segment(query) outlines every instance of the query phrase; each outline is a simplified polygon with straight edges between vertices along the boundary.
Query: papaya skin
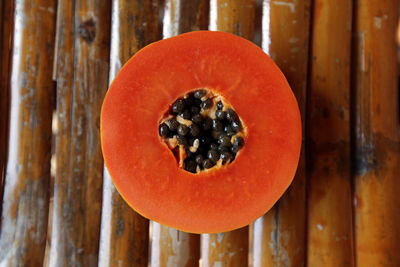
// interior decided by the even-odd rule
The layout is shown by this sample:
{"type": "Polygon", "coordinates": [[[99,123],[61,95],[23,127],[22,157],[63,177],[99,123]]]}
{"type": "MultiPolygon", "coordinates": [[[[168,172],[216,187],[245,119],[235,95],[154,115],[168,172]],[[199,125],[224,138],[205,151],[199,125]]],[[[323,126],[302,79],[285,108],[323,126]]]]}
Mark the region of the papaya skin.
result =
{"type": "Polygon", "coordinates": [[[106,166],[117,189],[128,204],[144,217],[183,231],[197,233],[212,233],[228,231],[245,226],[268,211],[281,196],[292,181],[298,164],[301,142],[301,121],[297,102],[283,74],[275,64],[259,47],[244,39],[228,33],[205,31],[198,31],[180,35],[148,45],[133,56],[123,67],[112,83],[107,93],[102,107],[100,128],[103,154],[106,166]],[[217,171],[192,174],[179,168],[173,155],[158,135],[158,124],[171,103],[180,96],[196,88],[209,88],[217,91],[229,101],[247,126],[248,133],[243,148],[229,167],[217,171]]]}

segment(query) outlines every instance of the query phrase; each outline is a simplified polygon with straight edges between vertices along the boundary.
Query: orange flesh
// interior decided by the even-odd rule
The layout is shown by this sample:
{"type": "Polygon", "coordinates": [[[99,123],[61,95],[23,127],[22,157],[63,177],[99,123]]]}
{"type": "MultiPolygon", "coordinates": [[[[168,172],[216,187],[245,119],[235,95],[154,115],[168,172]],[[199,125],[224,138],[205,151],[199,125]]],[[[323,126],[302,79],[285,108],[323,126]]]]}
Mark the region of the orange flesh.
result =
{"type": "Polygon", "coordinates": [[[247,225],[270,209],[288,187],[294,176],[298,162],[301,142],[301,128],[300,115],[296,100],[284,76],[272,60],[258,47],[245,39],[226,33],[219,32],[200,31],[180,35],[151,44],[140,51],[126,63],[111,85],[103,104],[101,118],[101,138],[104,157],[106,165],[118,190],[130,206],[145,217],[184,231],[198,233],[211,233],[231,230],[247,225]],[[238,157],[228,167],[216,171],[193,174],[180,169],[173,155],[158,133],[159,122],[171,103],[192,88],[212,88],[229,101],[247,126],[247,137],[238,157]]]}

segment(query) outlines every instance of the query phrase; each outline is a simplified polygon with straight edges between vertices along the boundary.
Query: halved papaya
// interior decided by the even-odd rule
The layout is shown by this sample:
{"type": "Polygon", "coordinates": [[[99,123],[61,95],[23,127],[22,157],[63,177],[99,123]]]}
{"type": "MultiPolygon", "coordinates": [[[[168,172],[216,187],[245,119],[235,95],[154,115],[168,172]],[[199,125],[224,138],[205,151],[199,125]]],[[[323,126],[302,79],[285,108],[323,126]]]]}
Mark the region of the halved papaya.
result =
{"type": "Polygon", "coordinates": [[[247,225],[270,209],[291,183],[297,167],[301,143],[301,121],[297,102],[283,74],[271,59],[256,45],[240,37],[222,32],[200,31],[184,34],[156,42],[140,50],[125,64],[110,86],[104,101],[101,114],[101,143],[106,166],[118,191],[132,208],[145,217],[180,230],[195,233],[213,233],[231,230],[247,225]]]}

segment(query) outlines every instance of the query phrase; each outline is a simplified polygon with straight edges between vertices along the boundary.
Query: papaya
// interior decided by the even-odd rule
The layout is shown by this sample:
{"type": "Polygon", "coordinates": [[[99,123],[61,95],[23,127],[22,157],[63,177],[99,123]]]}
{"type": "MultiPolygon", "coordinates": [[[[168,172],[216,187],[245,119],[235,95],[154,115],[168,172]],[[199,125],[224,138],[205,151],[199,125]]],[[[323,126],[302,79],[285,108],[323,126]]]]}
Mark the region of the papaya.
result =
{"type": "Polygon", "coordinates": [[[299,158],[301,143],[301,119],[297,102],[285,77],[270,57],[252,42],[228,33],[207,31],[197,31],[179,35],[150,44],[139,51],[124,65],[111,84],[102,106],[100,124],[102,150],[105,164],[115,186],[127,203],[137,212],[147,218],[183,231],[195,233],[212,233],[228,231],[245,226],[269,210],[289,186],[295,174],[299,158]]]}

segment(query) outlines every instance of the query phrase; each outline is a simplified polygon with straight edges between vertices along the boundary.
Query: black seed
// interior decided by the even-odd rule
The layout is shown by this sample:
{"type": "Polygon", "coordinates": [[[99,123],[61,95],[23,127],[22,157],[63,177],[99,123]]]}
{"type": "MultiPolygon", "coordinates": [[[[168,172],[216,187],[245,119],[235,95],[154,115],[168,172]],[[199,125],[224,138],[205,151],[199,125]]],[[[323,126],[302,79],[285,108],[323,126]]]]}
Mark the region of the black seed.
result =
{"type": "Polygon", "coordinates": [[[204,90],[198,90],[194,92],[194,97],[198,99],[199,99],[206,95],[206,91],[204,90]]]}
{"type": "Polygon", "coordinates": [[[223,130],[223,126],[222,122],[216,119],[212,120],[212,126],[213,130],[217,131],[221,131],[223,130]]]}
{"type": "Polygon", "coordinates": [[[219,153],[215,150],[209,150],[207,154],[207,157],[215,163],[218,161],[219,157],[219,153]]]}
{"type": "Polygon", "coordinates": [[[169,130],[172,131],[176,131],[179,125],[179,123],[176,119],[172,118],[173,119],[168,120],[169,126],[169,130]]]}
{"type": "Polygon", "coordinates": [[[205,145],[206,146],[210,144],[211,142],[210,138],[206,136],[201,136],[199,139],[201,145],[205,145]]]}
{"type": "Polygon", "coordinates": [[[188,95],[190,96],[184,99],[184,100],[186,107],[191,107],[189,106],[193,105],[195,99],[194,99],[193,95],[188,95]]]}
{"type": "Polygon", "coordinates": [[[202,122],[203,119],[201,115],[199,114],[194,114],[191,119],[193,122],[198,124],[202,122]]]}
{"type": "Polygon", "coordinates": [[[168,124],[162,123],[159,127],[159,132],[160,136],[164,137],[168,137],[170,133],[169,128],[167,125],[168,124]]]}
{"type": "Polygon", "coordinates": [[[200,112],[200,108],[196,106],[192,106],[190,109],[190,112],[193,114],[198,114],[200,112]]]}
{"type": "Polygon", "coordinates": [[[187,125],[180,124],[177,129],[177,133],[182,136],[185,136],[189,131],[189,127],[185,126],[187,125]]]}
{"type": "Polygon", "coordinates": [[[220,100],[217,104],[217,108],[218,110],[222,110],[224,106],[222,102],[220,100]]]}
{"type": "Polygon", "coordinates": [[[240,150],[240,147],[234,145],[234,146],[231,147],[231,152],[235,154],[240,150]]]}
{"type": "MultiPolygon", "coordinates": [[[[193,156],[193,152],[192,152],[188,149],[186,149],[185,153],[186,151],[186,157],[189,158],[193,156]]],[[[189,142],[190,144],[190,141],[189,142]]]]}
{"type": "Polygon", "coordinates": [[[200,106],[202,102],[200,99],[194,98],[193,106],[194,105],[200,107],[200,106]]]}
{"type": "Polygon", "coordinates": [[[183,136],[177,135],[176,137],[179,145],[183,145],[186,146],[187,144],[187,139],[183,136]]]}
{"type": "Polygon", "coordinates": [[[236,133],[234,132],[227,132],[226,134],[230,137],[234,136],[236,133]]]}
{"type": "Polygon", "coordinates": [[[235,111],[231,109],[228,109],[226,112],[226,117],[229,121],[233,121],[238,119],[238,117],[235,111]]]}
{"type": "Polygon", "coordinates": [[[234,136],[236,133],[234,132],[227,132],[227,135],[230,137],[234,136]]]}
{"type": "Polygon", "coordinates": [[[183,111],[185,107],[185,103],[183,99],[179,99],[175,101],[172,106],[172,112],[175,114],[177,114],[183,111]]]}
{"type": "Polygon", "coordinates": [[[229,152],[230,150],[230,148],[226,146],[220,145],[218,148],[218,150],[220,153],[225,152],[229,152]]]}
{"type": "Polygon", "coordinates": [[[190,134],[191,136],[196,137],[200,134],[200,128],[195,124],[191,124],[193,125],[189,126],[190,130],[190,134]]]}
{"type": "Polygon", "coordinates": [[[230,146],[231,144],[230,139],[231,141],[231,138],[227,136],[223,137],[218,139],[218,143],[224,146],[230,146]]]}
{"type": "Polygon", "coordinates": [[[220,132],[220,133],[217,138],[218,139],[219,139],[223,138],[227,136],[227,134],[223,132],[220,132]]]}
{"type": "Polygon", "coordinates": [[[231,153],[227,152],[222,152],[220,155],[220,159],[224,160],[222,161],[225,162],[232,159],[233,157],[233,155],[231,153]]]}
{"type": "Polygon", "coordinates": [[[223,134],[223,132],[221,131],[213,131],[212,130],[211,135],[214,139],[218,139],[221,134],[223,134]]]}
{"type": "Polygon", "coordinates": [[[231,125],[232,129],[237,132],[241,130],[242,128],[242,126],[240,120],[236,120],[232,122],[231,125]]]}
{"type": "Polygon", "coordinates": [[[188,138],[188,144],[189,146],[193,146],[195,139],[196,138],[188,138]]]}
{"type": "Polygon", "coordinates": [[[224,127],[224,131],[227,135],[228,136],[233,137],[231,136],[235,135],[235,131],[233,130],[231,125],[228,125],[224,127]]]}
{"type": "Polygon", "coordinates": [[[243,147],[244,143],[244,139],[242,137],[238,136],[236,137],[235,137],[233,141],[233,145],[239,147],[239,148],[243,147]]]}
{"type": "Polygon", "coordinates": [[[224,111],[217,110],[215,113],[216,118],[221,120],[225,119],[226,115],[226,112],[224,111]]]}
{"type": "Polygon", "coordinates": [[[205,120],[203,122],[203,129],[206,131],[211,129],[213,124],[213,121],[209,118],[205,118],[205,120]]]}
{"type": "Polygon", "coordinates": [[[200,106],[201,106],[201,108],[205,110],[211,108],[212,106],[212,100],[210,99],[206,99],[206,100],[202,102],[200,106]]]}
{"type": "Polygon", "coordinates": [[[199,154],[201,155],[197,155],[195,158],[195,162],[200,165],[201,165],[204,159],[203,155],[199,154]]]}
{"type": "Polygon", "coordinates": [[[211,160],[207,159],[205,160],[204,160],[202,164],[205,169],[208,169],[214,166],[214,164],[211,160]]]}
{"type": "Polygon", "coordinates": [[[184,119],[189,120],[191,117],[191,115],[189,111],[187,110],[185,110],[178,115],[184,119]]]}
{"type": "Polygon", "coordinates": [[[210,145],[210,149],[213,150],[217,150],[218,149],[218,145],[214,143],[211,143],[210,145]]]}
{"type": "Polygon", "coordinates": [[[201,146],[197,149],[196,153],[198,154],[202,154],[200,155],[206,156],[208,149],[205,148],[207,147],[201,146]]]}
{"type": "Polygon", "coordinates": [[[184,165],[184,169],[190,172],[195,173],[196,173],[197,164],[192,160],[185,160],[184,165]]]}
{"type": "Polygon", "coordinates": [[[229,133],[227,132],[232,132],[233,130],[231,126],[232,125],[226,125],[224,128],[224,132],[229,133]]]}

